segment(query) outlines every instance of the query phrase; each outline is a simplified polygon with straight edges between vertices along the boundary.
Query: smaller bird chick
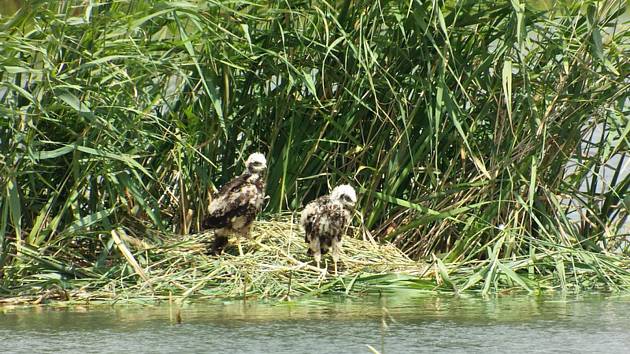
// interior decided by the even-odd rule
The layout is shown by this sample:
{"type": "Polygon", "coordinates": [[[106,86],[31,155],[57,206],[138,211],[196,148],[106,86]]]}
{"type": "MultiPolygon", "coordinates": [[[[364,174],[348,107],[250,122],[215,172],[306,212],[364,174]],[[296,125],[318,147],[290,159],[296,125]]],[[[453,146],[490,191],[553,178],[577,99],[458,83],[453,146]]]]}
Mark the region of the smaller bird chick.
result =
{"type": "Polygon", "coordinates": [[[330,194],[316,199],[306,205],[301,214],[301,224],[305,231],[305,241],[308,245],[308,249],[307,254],[314,257],[318,268],[320,268],[321,256],[331,250],[335,274],[337,274],[337,265],[340,255],[342,243],[342,236],[346,233],[349,226],[357,199],[356,193],[353,187],[349,185],[339,185],[333,189],[330,194]]]}

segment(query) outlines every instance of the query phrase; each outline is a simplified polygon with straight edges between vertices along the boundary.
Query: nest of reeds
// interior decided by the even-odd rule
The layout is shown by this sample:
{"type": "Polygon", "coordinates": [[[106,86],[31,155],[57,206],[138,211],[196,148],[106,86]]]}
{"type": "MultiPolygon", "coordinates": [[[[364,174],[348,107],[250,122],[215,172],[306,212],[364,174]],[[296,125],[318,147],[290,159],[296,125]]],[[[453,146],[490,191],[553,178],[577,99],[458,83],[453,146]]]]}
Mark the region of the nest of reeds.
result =
{"type": "Polygon", "coordinates": [[[240,240],[244,255],[239,255],[234,238],[230,238],[230,245],[221,256],[209,256],[207,252],[213,237],[212,232],[182,236],[172,236],[160,246],[153,246],[123,234],[118,245],[128,264],[128,271],[125,277],[113,280],[86,296],[93,298],[134,298],[153,297],[162,298],[166,296],[203,298],[213,297],[283,298],[308,294],[341,293],[348,294],[375,290],[368,285],[375,282],[384,286],[393,280],[416,279],[427,271],[428,265],[411,260],[395,246],[379,244],[367,236],[361,236],[358,229],[352,229],[349,236],[345,237],[337,275],[332,270],[332,261],[328,255],[323,258],[322,267],[317,268],[311,258],[306,255],[306,245],[303,232],[293,218],[287,217],[281,219],[255,222],[250,238],[240,240]],[[130,277],[136,278],[137,282],[130,282],[130,277]]]}
{"type": "MultiPolygon", "coordinates": [[[[351,295],[407,290],[442,291],[458,292],[477,289],[486,294],[492,289],[504,291],[529,291],[558,288],[557,255],[553,255],[557,263],[549,263],[549,254],[544,250],[528,258],[501,259],[498,252],[492,252],[492,258],[445,264],[436,256],[430,263],[412,260],[396,247],[390,244],[374,241],[367,232],[360,228],[351,229],[345,239],[337,275],[332,272],[332,261],[329,255],[324,256],[323,268],[317,268],[306,252],[303,232],[294,217],[286,215],[255,223],[250,238],[240,240],[244,253],[240,256],[234,238],[230,239],[230,245],[220,257],[207,255],[214,236],[212,232],[188,235],[152,234],[143,239],[128,235],[121,228],[111,232],[114,245],[107,260],[107,268],[77,265],[69,261],[67,250],[46,254],[39,250],[23,246],[19,255],[26,266],[35,266],[41,271],[23,276],[12,288],[4,289],[6,296],[0,299],[0,304],[37,304],[53,300],[61,300],[65,303],[84,303],[90,301],[115,301],[152,302],[171,299],[182,301],[186,299],[233,298],[266,298],[283,299],[306,295],[340,294],[351,295]],[[535,264],[538,271],[533,277],[524,272],[535,264]]],[[[588,286],[592,289],[628,289],[628,259],[608,256],[597,258],[597,268],[582,261],[573,270],[573,276],[578,284],[560,283],[567,287],[588,286]],[[599,273],[617,275],[607,283],[600,282],[595,276],[599,273]]],[[[593,254],[566,253],[567,261],[595,259],[593,254]]]]}

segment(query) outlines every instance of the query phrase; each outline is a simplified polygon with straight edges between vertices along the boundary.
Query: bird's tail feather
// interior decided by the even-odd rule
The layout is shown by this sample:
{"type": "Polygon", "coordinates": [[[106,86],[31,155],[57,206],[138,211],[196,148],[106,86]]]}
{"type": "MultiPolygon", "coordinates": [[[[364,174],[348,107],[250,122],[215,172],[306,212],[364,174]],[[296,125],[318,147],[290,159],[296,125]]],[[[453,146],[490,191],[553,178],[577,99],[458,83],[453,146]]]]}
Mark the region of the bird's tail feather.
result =
{"type": "Polygon", "coordinates": [[[217,255],[221,254],[228,242],[228,236],[216,235],[215,236],[209,253],[212,255],[217,255]]]}

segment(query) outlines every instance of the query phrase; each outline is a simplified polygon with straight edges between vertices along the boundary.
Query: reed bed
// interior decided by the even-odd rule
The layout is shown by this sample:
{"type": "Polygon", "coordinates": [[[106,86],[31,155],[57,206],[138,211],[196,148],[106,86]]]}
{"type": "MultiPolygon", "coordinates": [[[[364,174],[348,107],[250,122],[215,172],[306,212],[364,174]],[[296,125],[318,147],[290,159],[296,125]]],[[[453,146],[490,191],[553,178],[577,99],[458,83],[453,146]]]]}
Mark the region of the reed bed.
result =
{"type": "Polygon", "coordinates": [[[40,303],[52,300],[62,300],[70,303],[105,302],[151,302],[173,300],[224,298],[259,299],[289,299],[300,296],[381,294],[401,291],[438,292],[458,294],[462,291],[471,291],[483,294],[491,292],[526,292],[598,290],[603,291],[626,290],[630,288],[630,261],[622,257],[576,252],[571,250],[555,252],[547,248],[525,259],[500,259],[495,256],[489,259],[458,264],[445,264],[437,258],[418,261],[412,260],[394,245],[377,243],[357,227],[344,241],[344,251],[337,276],[333,272],[328,260],[328,268],[317,268],[307,255],[303,233],[292,217],[285,215],[269,221],[258,221],[252,231],[252,237],[242,241],[244,255],[239,255],[235,246],[230,247],[220,256],[207,256],[207,250],[213,233],[205,233],[182,236],[170,234],[155,234],[153,242],[147,242],[128,235],[121,229],[113,231],[118,242],[113,245],[111,257],[115,262],[104,271],[71,266],[59,260],[70,257],[60,249],[55,258],[26,251],[22,256],[24,263],[46,271],[42,273],[21,277],[21,283],[15,286],[0,303],[40,303]],[[564,264],[571,270],[566,274],[564,264]]]}
{"type": "Polygon", "coordinates": [[[32,1],[26,1],[17,13],[0,17],[0,295],[13,296],[48,291],[54,296],[116,298],[139,296],[273,296],[386,288],[407,287],[488,293],[505,289],[625,289],[630,241],[628,229],[630,175],[628,171],[630,40],[626,0],[547,2],[513,1],[281,1],[260,3],[244,1],[32,1]],[[177,236],[198,233],[212,192],[242,170],[243,156],[261,150],[268,157],[267,204],[257,228],[261,246],[243,257],[214,259],[202,255],[200,243],[204,236],[177,236]],[[320,282],[319,274],[305,263],[295,225],[274,215],[299,209],[340,182],[353,184],[358,191],[357,241],[348,240],[345,272],[320,282]]]}
{"type": "MultiPolygon", "coordinates": [[[[367,291],[365,283],[384,276],[396,278],[418,277],[427,272],[429,264],[413,261],[397,248],[391,245],[380,245],[372,240],[350,237],[345,238],[345,253],[342,257],[338,275],[333,274],[331,269],[317,268],[307,255],[303,233],[291,218],[281,220],[258,221],[252,231],[252,238],[243,240],[244,255],[240,256],[234,246],[220,256],[208,256],[207,251],[213,233],[205,233],[182,236],[167,234],[155,235],[156,243],[147,243],[130,236],[121,230],[114,231],[122,241],[114,247],[119,255],[130,254],[130,257],[116,257],[120,262],[100,276],[89,277],[91,271],[82,269],[72,269],[72,274],[64,274],[66,285],[76,290],[66,292],[60,286],[61,282],[42,281],[44,274],[23,278],[23,285],[8,302],[23,301],[40,302],[42,297],[78,301],[139,299],[200,298],[289,298],[297,295],[336,293],[355,294],[367,291]],[[77,278],[69,281],[68,276],[77,278]]],[[[31,254],[23,257],[43,268],[49,258],[31,254]]],[[[61,267],[52,267],[55,272],[61,267]]]]}

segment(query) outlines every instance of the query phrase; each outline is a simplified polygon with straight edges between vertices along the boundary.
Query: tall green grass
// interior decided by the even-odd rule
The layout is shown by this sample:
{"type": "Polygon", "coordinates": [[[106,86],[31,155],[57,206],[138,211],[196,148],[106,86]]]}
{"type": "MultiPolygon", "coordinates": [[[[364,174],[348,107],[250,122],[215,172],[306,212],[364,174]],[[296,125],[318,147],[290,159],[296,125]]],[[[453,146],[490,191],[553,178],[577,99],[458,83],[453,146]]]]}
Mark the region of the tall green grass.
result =
{"type": "Polygon", "coordinates": [[[489,265],[484,273],[469,274],[471,280],[496,274],[501,259],[530,259],[517,271],[555,276],[562,285],[582,265],[593,272],[597,281],[618,285],[615,268],[595,256],[628,256],[628,162],[630,38],[625,1],[564,1],[542,11],[522,1],[269,1],[260,3],[240,1],[131,1],[83,2],[33,0],[0,24],[0,287],[16,286],[23,275],[47,271],[69,274],[63,267],[84,266],[100,274],[119,258],[109,231],[121,225],[130,234],[144,236],[146,228],[185,233],[198,231],[212,189],[241,171],[244,156],[256,149],[268,154],[267,213],[299,209],[305,202],[329,190],[329,186],[348,181],[358,187],[360,224],[379,240],[392,242],[416,260],[434,254],[448,265],[483,260],[489,265]],[[63,270],[35,261],[25,249],[58,259],[63,270]],[[542,260],[534,257],[542,252],[550,256],[542,260]]]}

